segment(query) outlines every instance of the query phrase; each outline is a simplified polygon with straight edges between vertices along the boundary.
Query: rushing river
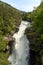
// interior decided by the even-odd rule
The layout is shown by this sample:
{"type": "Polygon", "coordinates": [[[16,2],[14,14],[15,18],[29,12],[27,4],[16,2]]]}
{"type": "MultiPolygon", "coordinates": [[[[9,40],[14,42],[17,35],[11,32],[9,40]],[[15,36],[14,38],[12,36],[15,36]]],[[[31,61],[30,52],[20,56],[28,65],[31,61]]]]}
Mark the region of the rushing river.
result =
{"type": "Polygon", "coordinates": [[[28,65],[29,55],[29,42],[25,34],[24,35],[26,28],[30,27],[30,22],[24,21],[22,21],[19,27],[19,31],[16,33],[14,33],[13,38],[15,38],[15,42],[14,42],[12,54],[10,55],[8,59],[11,64],[12,65],[28,65]]]}

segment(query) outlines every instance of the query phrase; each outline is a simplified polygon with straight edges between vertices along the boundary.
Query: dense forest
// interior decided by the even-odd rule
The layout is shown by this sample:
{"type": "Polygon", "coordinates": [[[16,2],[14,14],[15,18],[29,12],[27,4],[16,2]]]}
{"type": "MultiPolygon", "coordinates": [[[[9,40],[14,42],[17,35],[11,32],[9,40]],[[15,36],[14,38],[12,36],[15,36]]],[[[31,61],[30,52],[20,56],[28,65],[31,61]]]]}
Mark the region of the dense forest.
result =
{"type": "Polygon", "coordinates": [[[21,21],[21,15],[20,11],[15,8],[14,8],[8,4],[0,1],[0,65],[8,65],[8,61],[7,60],[8,54],[5,52],[7,44],[8,41],[4,40],[5,35],[6,36],[8,36],[13,32],[11,31],[15,31],[19,25],[21,21]]]}
{"type": "Polygon", "coordinates": [[[14,31],[14,27],[19,24],[17,23],[20,23],[21,17],[20,11],[19,11],[16,9],[5,3],[1,2],[0,3],[0,32],[2,32],[4,34],[10,33],[13,29],[14,31]]]}
{"type": "Polygon", "coordinates": [[[34,52],[34,55],[35,59],[33,63],[34,64],[31,64],[31,61],[30,64],[31,65],[43,65],[43,2],[41,2],[39,6],[35,8],[34,9],[32,12],[24,12],[20,11],[15,8],[14,8],[10,5],[0,1],[0,65],[8,65],[8,63],[9,63],[7,59],[9,55],[5,50],[6,50],[6,48],[8,41],[6,40],[4,40],[4,36],[12,35],[11,34],[11,32],[16,30],[16,27],[18,27],[22,19],[23,20],[31,22],[32,26],[29,30],[26,30],[26,32],[27,36],[30,41],[30,50],[34,52]]]}
{"type": "MultiPolygon", "coordinates": [[[[34,59],[34,62],[32,61],[32,64],[31,64],[31,62],[30,62],[30,65],[43,65],[43,2],[40,3],[40,5],[31,12],[30,12],[26,14],[26,17],[24,16],[24,18],[23,19],[31,22],[32,25],[32,27],[30,28],[30,30],[27,31],[28,33],[27,33],[28,39],[30,39],[30,42],[31,44],[30,44],[30,49],[31,49],[33,55],[34,54],[34,57],[35,59],[34,59]]],[[[30,55],[31,59],[33,58],[30,55]]],[[[31,61],[31,60],[30,61],[31,61]]]]}

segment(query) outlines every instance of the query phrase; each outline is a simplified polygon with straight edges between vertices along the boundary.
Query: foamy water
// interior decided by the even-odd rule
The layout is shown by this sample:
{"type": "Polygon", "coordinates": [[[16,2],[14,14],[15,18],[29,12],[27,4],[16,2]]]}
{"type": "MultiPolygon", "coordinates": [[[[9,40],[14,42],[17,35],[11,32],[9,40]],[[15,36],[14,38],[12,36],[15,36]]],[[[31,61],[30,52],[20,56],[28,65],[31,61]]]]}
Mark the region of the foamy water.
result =
{"type": "Polygon", "coordinates": [[[27,58],[29,55],[29,42],[25,34],[23,33],[25,33],[25,29],[28,27],[30,27],[30,23],[25,21],[22,21],[19,27],[19,31],[13,35],[13,38],[15,38],[15,40],[12,53],[10,57],[9,55],[8,61],[9,60],[10,63],[11,61],[11,65],[28,65],[28,63],[29,57],[27,60],[27,58]]]}

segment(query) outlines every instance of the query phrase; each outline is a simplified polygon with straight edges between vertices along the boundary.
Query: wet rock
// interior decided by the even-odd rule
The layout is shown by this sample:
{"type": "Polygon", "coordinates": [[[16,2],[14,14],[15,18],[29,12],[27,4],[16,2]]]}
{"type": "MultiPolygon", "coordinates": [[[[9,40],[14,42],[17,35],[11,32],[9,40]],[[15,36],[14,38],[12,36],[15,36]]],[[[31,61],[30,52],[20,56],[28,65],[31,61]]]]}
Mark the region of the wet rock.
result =
{"type": "Polygon", "coordinates": [[[12,54],[13,47],[15,40],[10,40],[7,45],[7,49],[9,52],[9,54],[12,54]]]}

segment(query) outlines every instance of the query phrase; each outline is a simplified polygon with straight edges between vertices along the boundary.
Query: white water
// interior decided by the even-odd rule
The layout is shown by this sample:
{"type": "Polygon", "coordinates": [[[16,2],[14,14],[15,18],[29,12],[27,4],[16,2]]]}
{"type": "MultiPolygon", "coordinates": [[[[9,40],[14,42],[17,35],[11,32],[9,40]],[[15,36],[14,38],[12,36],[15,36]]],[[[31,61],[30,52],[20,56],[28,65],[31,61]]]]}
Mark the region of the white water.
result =
{"type": "Polygon", "coordinates": [[[30,23],[25,21],[22,21],[20,26],[19,27],[19,31],[13,35],[13,38],[15,38],[15,40],[13,48],[12,54],[13,55],[9,56],[8,60],[9,60],[10,63],[11,61],[11,65],[28,65],[28,60],[25,59],[29,56],[29,42],[25,34],[23,33],[25,33],[25,29],[29,26],[30,28],[30,23]]]}

